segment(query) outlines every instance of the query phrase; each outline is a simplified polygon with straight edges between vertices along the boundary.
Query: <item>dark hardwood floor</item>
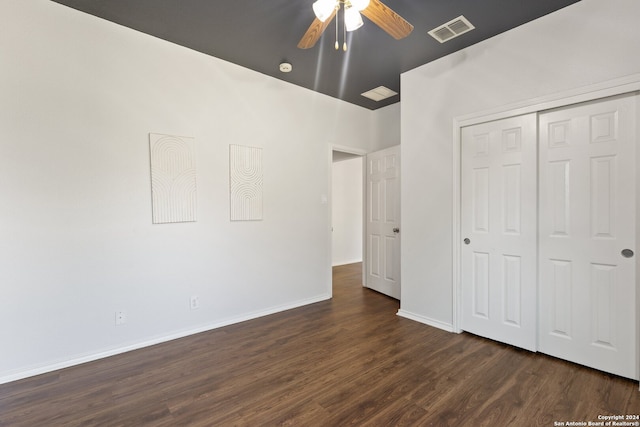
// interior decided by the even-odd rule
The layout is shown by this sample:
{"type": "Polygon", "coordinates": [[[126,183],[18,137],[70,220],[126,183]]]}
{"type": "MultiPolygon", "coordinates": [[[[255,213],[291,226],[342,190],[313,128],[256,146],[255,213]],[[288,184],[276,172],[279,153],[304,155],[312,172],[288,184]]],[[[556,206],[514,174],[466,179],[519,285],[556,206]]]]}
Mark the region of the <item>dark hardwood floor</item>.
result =
{"type": "Polygon", "coordinates": [[[406,425],[463,426],[554,426],[554,422],[597,421],[599,415],[640,415],[640,393],[635,382],[467,334],[452,334],[396,316],[399,302],[361,287],[360,263],[334,269],[334,299],[159,345],[0,386],[0,426],[299,426],[340,426],[351,425],[386,426],[406,425]]]}

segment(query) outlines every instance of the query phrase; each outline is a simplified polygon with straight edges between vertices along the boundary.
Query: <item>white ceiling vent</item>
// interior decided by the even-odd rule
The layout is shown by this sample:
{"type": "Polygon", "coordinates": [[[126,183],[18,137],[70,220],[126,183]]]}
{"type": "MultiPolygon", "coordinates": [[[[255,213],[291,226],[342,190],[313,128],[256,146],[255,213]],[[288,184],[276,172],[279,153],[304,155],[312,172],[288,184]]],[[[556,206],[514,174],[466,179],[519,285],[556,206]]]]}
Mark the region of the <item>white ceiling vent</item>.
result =
{"type": "Polygon", "coordinates": [[[398,93],[388,88],[383,86],[378,87],[363,93],[361,95],[367,98],[371,99],[375,101],[380,101],[392,97],[398,93]]]}
{"type": "Polygon", "coordinates": [[[428,32],[429,34],[441,43],[443,43],[469,31],[473,30],[475,27],[462,15],[428,32]]]}

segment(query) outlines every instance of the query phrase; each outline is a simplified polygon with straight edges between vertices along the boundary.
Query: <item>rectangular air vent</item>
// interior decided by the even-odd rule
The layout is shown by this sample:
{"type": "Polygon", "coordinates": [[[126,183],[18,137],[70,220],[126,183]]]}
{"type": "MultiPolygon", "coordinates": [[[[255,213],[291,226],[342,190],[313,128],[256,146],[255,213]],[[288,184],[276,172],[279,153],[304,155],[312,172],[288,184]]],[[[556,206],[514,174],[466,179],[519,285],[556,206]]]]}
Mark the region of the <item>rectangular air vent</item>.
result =
{"type": "Polygon", "coordinates": [[[476,28],[462,15],[428,32],[428,34],[433,37],[441,43],[443,43],[469,31],[476,28]]]}
{"type": "Polygon", "coordinates": [[[391,97],[398,94],[396,92],[383,86],[378,87],[363,93],[361,95],[367,98],[371,99],[375,101],[380,101],[391,97]]]}

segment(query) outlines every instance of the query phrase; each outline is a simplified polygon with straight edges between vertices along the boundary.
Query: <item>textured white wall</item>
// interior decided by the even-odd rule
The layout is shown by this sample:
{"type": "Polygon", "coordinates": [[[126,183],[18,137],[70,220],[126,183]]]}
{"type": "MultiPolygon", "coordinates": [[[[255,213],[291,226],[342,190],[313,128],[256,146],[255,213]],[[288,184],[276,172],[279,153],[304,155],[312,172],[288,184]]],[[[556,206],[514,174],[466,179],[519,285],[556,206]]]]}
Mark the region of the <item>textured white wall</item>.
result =
{"type": "Polygon", "coordinates": [[[321,196],[329,193],[330,146],[334,144],[368,150],[379,143],[371,128],[372,112],[81,13],[46,0],[3,0],[0,4],[0,270],[0,382],[21,377],[227,323],[330,297],[331,271],[328,204],[321,203],[321,196]],[[198,222],[152,225],[148,132],[195,137],[197,161],[198,222]],[[264,221],[229,222],[229,143],[263,147],[264,185],[264,221]],[[126,310],[127,324],[115,327],[115,310],[126,310]],[[189,310],[190,295],[199,295],[201,309],[189,310]]]}
{"type": "Polygon", "coordinates": [[[500,108],[517,102],[566,91],[640,72],[640,56],[636,53],[640,44],[640,28],[636,22],[640,12],[640,3],[636,0],[585,0],[461,51],[403,74],[401,78],[402,96],[401,126],[402,140],[402,223],[403,229],[402,252],[402,295],[401,310],[422,320],[446,328],[452,324],[452,231],[453,221],[452,202],[453,121],[455,117],[500,108]]]}
{"type": "Polygon", "coordinates": [[[333,229],[332,240],[332,262],[334,266],[358,262],[362,261],[363,254],[362,250],[363,246],[363,158],[358,157],[333,163],[332,184],[332,225],[333,229]]]}

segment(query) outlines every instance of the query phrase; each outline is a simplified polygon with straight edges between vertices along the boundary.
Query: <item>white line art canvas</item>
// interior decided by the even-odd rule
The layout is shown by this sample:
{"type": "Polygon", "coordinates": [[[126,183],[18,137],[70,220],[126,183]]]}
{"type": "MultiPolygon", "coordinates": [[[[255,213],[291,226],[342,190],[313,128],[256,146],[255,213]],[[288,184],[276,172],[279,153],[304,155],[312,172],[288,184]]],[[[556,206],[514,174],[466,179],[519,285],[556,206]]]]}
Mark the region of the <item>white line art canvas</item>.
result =
{"type": "Polygon", "coordinates": [[[262,220],[263,214],[263,185],[262,152],[261,148],[250,147],[235,145],[230,145],[230,217],[231,221],[243,221],[262,220]]]}
{"type": "Polygon", "coordinates": [[[196,186],[195,148],[194,138],[150,133],[149,135],[151,166],[152,200],[152,219],[154,224],[186,222],[196,222],[197,195],[196,186]]]}

